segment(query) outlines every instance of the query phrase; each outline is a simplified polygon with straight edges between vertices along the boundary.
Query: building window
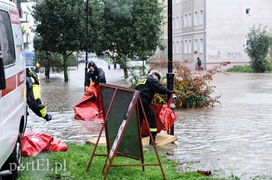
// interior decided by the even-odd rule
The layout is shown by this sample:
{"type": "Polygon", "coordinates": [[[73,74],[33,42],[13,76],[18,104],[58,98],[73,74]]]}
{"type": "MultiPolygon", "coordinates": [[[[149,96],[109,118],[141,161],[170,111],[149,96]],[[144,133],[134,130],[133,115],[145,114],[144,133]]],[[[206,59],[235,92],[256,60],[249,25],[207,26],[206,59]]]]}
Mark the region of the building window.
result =
{"type": "Polygon", "coordinates": [[[199,44],[199,53],[203,53],[204,51],[203,52],[204,46],[204,42],[202,38],[201,37],[199,44]]]}
{"type": "Polygon", "coordinates": [[[188,25],[188,18],[187,14],[184,14],[184,27],[185,29],[188,25]]]}
{"type": "Polygon", "coordinates": [[[198,24],[198,12],[196,10],[194,13],[194,26],[197,26],[198,24]]]}
{"type": "Polygon", "coordinates": [[[176,41],[176,54],[179,54],[179,43],[180,42],[176,41]]]}
{"type": "Polygon", "coordinates": [[[203,25],[204,19],[204,11],[202,10],[200,10],[199,21],[199,25],[203,25]]]}
{"type": "Polygon", "coordinates": [[[180,41],[180,48],[179,46],[180,50],[181,55],[183,52],[182,53],[183,45],[183,41],[180,41]]]}
{"type": "Polygon", "coordinates": [[[172,47],[173,47],[172,50],[172,54],[176,53],[175,52],[175,47],[176,49],[175,44],[173,40],[172,44],[173,42],[172,47]]]}
{"type": "Polygon", "coordinates": [[[183,25],[182,27],[182,16],[181,14],[180,21],[180,27],[182,30],[183,25]]]}
{"type": "Polygon", "coordinates": [[[192,41],[193,40],[189,39],[188,44],[188,53],[192,53],[192,41]]]}
{"type": "Polygon", "coordinates": [[[252,14],[251,8],[245,8],[245,15],[247,16],[251,16],[252,14]]]}
{"type": "Polygon", "coordinates": [[[188,27],[191,27],[192,25],[192,13],[188,13],[188,27]]]}
{"type": "Polygon", "coordinates": [[[179,17],[176,17],[176,29],[179,29],[179,17]]]}
{"type": "Polygon", "coordinates": [[[194,41],[194,54],[197,54],[198,48],[198,43],[197,45],[198,42],[196,38],[194,41]]]}
{"type": "Polygon", "coordinates": [[[184,40],[184,54],[187,54],[188,52],[188,44],[187,40],[184,40]]]}
{"type": "Polygon", "coordinates": [[[174,31],[175,28],[175,18],[173,16],[172,21],[172,27],[174,31]]]}

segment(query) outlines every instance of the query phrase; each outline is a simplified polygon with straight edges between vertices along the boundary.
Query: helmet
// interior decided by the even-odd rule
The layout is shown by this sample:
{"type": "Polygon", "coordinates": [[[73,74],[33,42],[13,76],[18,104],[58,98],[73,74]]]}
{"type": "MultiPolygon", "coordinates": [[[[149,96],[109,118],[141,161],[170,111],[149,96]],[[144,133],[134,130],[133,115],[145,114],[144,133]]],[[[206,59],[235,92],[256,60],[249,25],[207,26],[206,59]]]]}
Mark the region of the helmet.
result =
{"type": "Polygon", "coordinates": [[[90,68],[90,66],[94,67],[94,69],[97,69],[97,65],[92,61],[91,60],[88,64],[88,68],[90,68]]]}

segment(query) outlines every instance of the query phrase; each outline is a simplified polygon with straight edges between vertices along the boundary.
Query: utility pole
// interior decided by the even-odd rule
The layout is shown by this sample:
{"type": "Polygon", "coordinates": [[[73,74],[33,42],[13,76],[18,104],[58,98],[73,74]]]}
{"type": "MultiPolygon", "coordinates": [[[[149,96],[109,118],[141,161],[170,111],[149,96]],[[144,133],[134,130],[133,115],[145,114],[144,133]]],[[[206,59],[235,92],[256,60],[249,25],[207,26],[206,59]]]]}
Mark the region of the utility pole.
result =
{"type": "MultiPolygon", "coordinates": [[[[167,88],[171,90],[175,89],[173,88],[174,84],[173,79],[174,81],[173,65],[172,58],[173,60],[172,49],[173,40],[172,33],[172,0],[168,0],[168,65],[167,82],[167,88]]],[[[174,135],[174,125],[173,123],[170,134],[173,135],[174,135]]],[[[168,96],[168,100],[170,97],[171,96],[168,96]]]]}
{"type": "Polygon", "coordinates": [[[88,21],[89,17],[88,19],[89,15],[89,0],[87,0],[86,3],[86,32],[85,36],[86,40],[85,38],[86,42],[86,51],[85,66],[85,72],[84,81],[85,79],[85,78],[87,74],[88,66],[87,68],[88,64],[88,51],[89,47],[88,32],[88,21]]]}

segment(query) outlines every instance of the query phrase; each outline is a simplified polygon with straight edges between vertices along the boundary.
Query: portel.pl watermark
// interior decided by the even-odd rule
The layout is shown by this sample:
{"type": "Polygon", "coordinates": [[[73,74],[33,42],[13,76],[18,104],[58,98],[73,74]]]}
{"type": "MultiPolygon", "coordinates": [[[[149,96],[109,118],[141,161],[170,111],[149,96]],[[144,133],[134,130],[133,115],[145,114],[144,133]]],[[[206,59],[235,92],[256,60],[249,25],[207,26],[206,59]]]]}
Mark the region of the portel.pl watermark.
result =
{"type": "MultiPolygon", "coordinates": [[[[61,162],[50,163],[50,160],[48,159],[37,159],[30,162],[24,163],[26,164],[21,164],[20,169],[22,171],[53,171],[54,173],[58,173],[60,171],[66,171],[67,166],[66,165],[66,159],[62,159],[64,160],[61,162]]],[[[18,167],[15,163],[10,163],[10,170],[16,170],[18,167]]]]}

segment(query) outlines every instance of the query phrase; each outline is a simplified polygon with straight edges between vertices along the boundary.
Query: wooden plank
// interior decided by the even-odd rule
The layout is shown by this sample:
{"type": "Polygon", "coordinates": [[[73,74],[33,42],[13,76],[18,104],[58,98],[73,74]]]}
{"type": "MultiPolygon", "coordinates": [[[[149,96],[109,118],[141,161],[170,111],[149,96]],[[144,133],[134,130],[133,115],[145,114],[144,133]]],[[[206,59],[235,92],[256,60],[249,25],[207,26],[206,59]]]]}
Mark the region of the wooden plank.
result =
{"type": "MultiPolygon", "coordinates": [[[[173,142],[177,140],[177,136],[173,135],[170,135],[165,132],[159,132],[161,133],[157,134],[156,138],[156,142],[155,142],[158,146],[162,146],[173,142]]],[[[104,137],[100,137],[100,139],[98,145],[99,146],[106,146],[106,138],[104,137]]],[[[142,142],[143,146],[145,146],[149,145],[149,138],[150,138],[149,136],[147,137],[142,138],[142,142]]],[[[92,138],[94,139],[87,140],[85,141],[87,145],[88,144],[95,145],[97,140],[97,138],[92,138]]]]}
{"type": "MultiPolygon", "coordinates": [[[[98,144],[98,146],[106,146],[106,138],[104,137],[100,137],[98,144]]],[[[97,138],[92,138],[94,139],[86,140],[85,142],[86,144],[95,145],[97,141],[97,138]]]]}
{"type": "MultiPolygon", "coordinates": [[[[155,143],[157,144],[155,145],[161,146],[171,143],[177,140],[177,136],[173,135],[170,135],[165,132],[159,132],[161,133],[157,134],[155,143]]],[[[147,137],[142,138],[142,142],[143,146],[145,146],[149,145],[149,141],[150,137],[149,136],[147,137]]]]}

